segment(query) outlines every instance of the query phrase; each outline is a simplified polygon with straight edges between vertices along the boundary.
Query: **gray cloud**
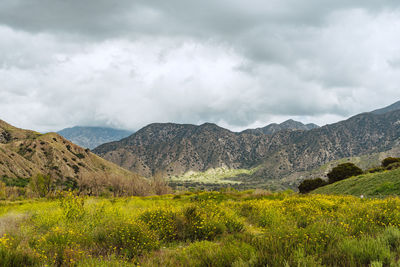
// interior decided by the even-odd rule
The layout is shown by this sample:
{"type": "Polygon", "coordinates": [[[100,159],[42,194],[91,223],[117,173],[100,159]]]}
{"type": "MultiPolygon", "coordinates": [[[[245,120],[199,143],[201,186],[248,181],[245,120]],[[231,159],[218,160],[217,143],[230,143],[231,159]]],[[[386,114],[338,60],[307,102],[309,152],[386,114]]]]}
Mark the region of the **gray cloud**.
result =
{"type": "Polygon", "coordinates": [[[259,0],[241,1],[161,1],[139,1],[121,0],[117,1],[5,0],[0,3],[0,117],[22,127],[48,131],[78,124],[111,126],[136,129],[155,121],[169,121],[190,123],[215,122],[232,129],[256,126],[293,117],[307,122],[328,123],[359,112],[370,110],[392,103],[400,98],[400,71],[398,62],[400,57],[400,14],[398,1],[356,0],[349,1],[307,0],[263,1],[259,0]]]}

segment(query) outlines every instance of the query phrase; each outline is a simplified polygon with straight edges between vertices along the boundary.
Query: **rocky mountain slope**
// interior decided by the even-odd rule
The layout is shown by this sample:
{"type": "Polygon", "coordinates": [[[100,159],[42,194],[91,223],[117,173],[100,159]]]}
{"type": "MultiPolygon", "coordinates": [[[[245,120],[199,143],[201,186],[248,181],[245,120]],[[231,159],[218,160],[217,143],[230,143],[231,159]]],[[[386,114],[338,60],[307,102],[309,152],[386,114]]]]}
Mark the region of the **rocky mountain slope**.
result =
{"type": "Polygon", "coordinates": [[[302,172],[314,169],[328,162],[343,158],[385,151],[400,144],[400,111],[396,110],[383,114],[363,113],[347,120],[307,131],[285,130],[269,135],[246,131],[239,133],[235,133],[214,124],[193,125],[165,124],[150,124],[133,135],[120,141],[102,145],[93,151],[99,155],[121,166],[149,177],[161,171],[166,176],[179,175],[189,171],[202,171],[220,167],[237,169],[242,168],[247,169],[257,167],[256,171],[247,179],[263,181],[282,178],[297,172],[302,172]]]}
{"type": "Polygon", "coordinates": [[[129,131],[111,128],[99,127],[92,127],[76,126],[71,128],[67,128],[57,132],[59,134],[65,138],[78,145],[82,147],[92,149],[102,144],[114,141],[120,140],[134,133],[129,131]]]}
{"type": "Polygon", "coordinates": [[[400,101],[398,101],[386,107],[372,111],[371,113],[380,115],[381,114],[382,114],[397,110],[400,110],[400,101]]]}
{"type": "Polygon", "coordinates": [[[308,124],[304,124],[300,122],[290,119],[286,121],[279,124],[273,123],[261,128],[251,129],[249,129],[242,132],[244,132],[250,134],[269,134],[269,135],[285,130],[303,130],[305,131],[314,129],[320,127],[317,125],[312,123],[308,124]]]}
{"type": "Polygon", "coordinates": [[[92,179],[134,179],[141,180],[144,179],[137,175],[99,157],[88,150],[76,145],[55,133],[42,134],[32,131],[19,129],[8,124],[0,119],[0,177],[15,178],[29,178],[37,174],[51,174],[51,177],[61,184],[67,181],[78,181],[92,179]]]}

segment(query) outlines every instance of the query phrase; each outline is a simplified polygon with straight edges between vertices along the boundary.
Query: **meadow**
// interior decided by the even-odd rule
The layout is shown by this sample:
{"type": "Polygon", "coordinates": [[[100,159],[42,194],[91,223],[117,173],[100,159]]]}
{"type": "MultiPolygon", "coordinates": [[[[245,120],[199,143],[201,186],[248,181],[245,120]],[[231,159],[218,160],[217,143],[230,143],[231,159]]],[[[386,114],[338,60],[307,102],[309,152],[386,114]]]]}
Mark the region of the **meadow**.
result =
{"type": "Polygon", "coordinates": [[[146,197],[106,198],[80,197],[71,192],[65,193],[55,198],[9,202],[3,201],[0,205],[0,265],[5,266],[211,266],[400,266],[400,198],[368,199],[351,196],[301,195],[291,192],[272,193],[257,190],[240,192],[235,191],[219,192],[188,192],[180,194],[146,197]]]}

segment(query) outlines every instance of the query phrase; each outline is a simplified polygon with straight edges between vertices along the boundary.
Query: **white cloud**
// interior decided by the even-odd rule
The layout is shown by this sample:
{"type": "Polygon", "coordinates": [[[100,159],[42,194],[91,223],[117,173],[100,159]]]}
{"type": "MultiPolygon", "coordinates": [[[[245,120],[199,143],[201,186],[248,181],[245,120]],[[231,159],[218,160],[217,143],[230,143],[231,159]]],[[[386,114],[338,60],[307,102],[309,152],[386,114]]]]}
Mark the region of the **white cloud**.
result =
{"type": "Polygon", "coordinates": [[[108,1],[77,3],[66,6],[60,1],[50,1],[47,6],[36,3],[30,13],[13,14],[28,4],[22,0],[12,4],[8,0],[0,4],[0,51],[0,118],[21,127],[44,131],[55,130],[74,125],[106,125],[136,130],[150,122],[163,122],[200,123],[210,121],[234,129],[262,126],[271,122],[279,122],[289,118],[322,124],[329,123],[356,113],[371,110],[397,101],[400,97],[400,69],[397,63],[400,58],[400,14],[395,1],[386,1],[379,5],[374,1],[336,1],[322,4],[318,1],[299,2],[290,0],[268,2],[253,0],[244,4],[238,1],[214,1],[207,4],[189,1],[184,3],[159,1],[133,3],[127,0],[111,6],[108,1]],[[63,16],[58,19],[53,15],[62,9],[72,17],[63,16]],[[75,10],[83,18],[73,19],[75,10]]]}

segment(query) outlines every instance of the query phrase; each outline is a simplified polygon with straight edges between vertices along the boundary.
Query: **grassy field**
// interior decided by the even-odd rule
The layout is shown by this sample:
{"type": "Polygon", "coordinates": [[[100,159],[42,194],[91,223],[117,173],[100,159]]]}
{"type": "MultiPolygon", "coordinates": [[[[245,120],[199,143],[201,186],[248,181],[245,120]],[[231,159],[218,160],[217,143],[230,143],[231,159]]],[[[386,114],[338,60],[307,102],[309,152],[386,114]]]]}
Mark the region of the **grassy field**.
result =
{"type": "Polygon", "coordinates": [[[180,176],[174,176],[169,179],[173,182],[192,182],[208,184],[240,184],[241,182],[232,178],[237,177],[241,175],[250,175],[254,173],[256,169],[246,170],[248,169],[238,169],[218,168],[210,169],[204,172],[198,172],[190,171],[180,176]]]}
{"type": "Polygon", "coordinates": [[[382,197],[390,195],[400,195],[400,169],[396,169],[396,170],[380,172],[378,173],[365,174],[358,176],[349,178],[326,186],[319,188],[314,191],[315,193],[328,194],[337,194],[348,195],[376,197],[382,197]]]}
{"type": "Polygon", "coordinates": [[[400,240],[400,198],[376,199],[362,199],[352,196],[300,195],[289,192],[271,194],[263,191],[247,191],[243,192],[205,192],[149,197],[112,198],[108,199],[77,197],[70,193],[53,200],[31,200],[16,202],[3,202],[0,206],[0,266],[130,266],[134,265],[149,266],[370,266],[399,266],[400,240]]]}

